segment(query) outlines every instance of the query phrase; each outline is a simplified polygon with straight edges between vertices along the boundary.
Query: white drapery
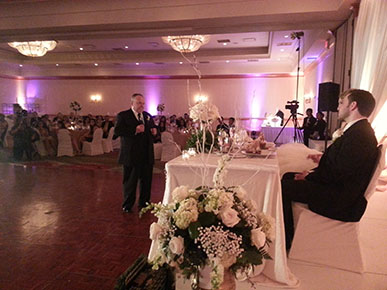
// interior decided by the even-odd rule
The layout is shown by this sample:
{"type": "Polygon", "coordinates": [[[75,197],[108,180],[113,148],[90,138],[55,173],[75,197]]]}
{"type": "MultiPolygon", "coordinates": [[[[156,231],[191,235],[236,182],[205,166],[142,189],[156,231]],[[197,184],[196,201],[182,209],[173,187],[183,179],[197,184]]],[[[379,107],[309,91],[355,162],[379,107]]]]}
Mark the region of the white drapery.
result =
{"type": "Polygon", "coordinates": [[[387,98],[387,4],[387,0],[361,0],[360,9],[355,30],[354,39],[352,77],[351,81],[352,87],[370,91],[374,96],[376,100],[376,107],[370,119],[378,140],[381,140],[383,136],[387,134],[387,98]]]}

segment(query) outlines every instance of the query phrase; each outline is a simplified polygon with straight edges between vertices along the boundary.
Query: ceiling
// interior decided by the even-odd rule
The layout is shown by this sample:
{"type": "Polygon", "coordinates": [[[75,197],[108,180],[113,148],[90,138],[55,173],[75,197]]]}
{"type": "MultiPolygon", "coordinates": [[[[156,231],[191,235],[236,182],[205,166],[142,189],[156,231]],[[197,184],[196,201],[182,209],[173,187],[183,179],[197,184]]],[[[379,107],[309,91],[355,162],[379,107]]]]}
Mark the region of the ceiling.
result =
{"type": "Polygon", "coordinates": [[[296,67],[298,41],[290,38],[291,32],[302,31],[306,34],[301,39],[301,53],[303,68],[316,59],[324,50],[325,40],[332,36],[327,32],[339,26],[351,13],[352,0],[244,0],[181,0],[177,1],[165,0],[154,1],[90,0],[86,1],[52,0],[20,0],[16,1],[0,1],[0,73],[8,75],[31,76],[90,75],[105,75],[194,74],[189,62],[197,62],[202,72],[210,74],[232,74],[256,72],[291,72],[296,67]],[[160,39],[163,35],[210,34],[211,41],[194,54],[187,54],[187,60],[160,39]],[[48,40],[52,39],[59,41],[56,49],[39,58],[25,57],[6,44],[11,41],[48,40]]]}

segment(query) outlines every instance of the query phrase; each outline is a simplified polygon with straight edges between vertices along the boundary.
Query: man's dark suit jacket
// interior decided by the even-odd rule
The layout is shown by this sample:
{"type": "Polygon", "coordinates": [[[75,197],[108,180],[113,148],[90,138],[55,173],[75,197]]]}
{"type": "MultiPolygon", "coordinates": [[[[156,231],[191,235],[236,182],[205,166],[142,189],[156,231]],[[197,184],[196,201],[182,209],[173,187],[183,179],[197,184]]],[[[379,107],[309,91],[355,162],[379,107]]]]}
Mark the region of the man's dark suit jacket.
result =
{"type": "Polygon", "coordinates": [[[315,191],[311,193],[308,203],[311,210],[322,215],[333,219],[350,222],[355,222],[360,220],[366,208],[367,202],[364,196],[365,191],[372,176],[373,170],[375,166],[377,155],[377,142],[373,130],[366,119],[357,122],[345,131],[343,135],[339,138],[330,146],[322,157],[317,168],[305,178],[316,185],[315,191]]]}
{"type": "Polygon", "coordinates": [[[311,116],[312,117],[305,117],[303,123],[302,129],[309,131],[307,132],[312,132],[313,130],[314,124],[316,123],[317,119],[315,117],[311,116]]]}
{"type": "Polygon", "coordinates": [[[128,166],[138,165],[142,163],[146,163],[153,166],[154,160],[153,137],[150,129],[155,127],[152,117],[150,114],[144,111],[142,114],[145,125],[145,133],[135,134],[136,128],[140,123],[135,116],[133,111],[130,109],[120,112],[117,116],[117,121],[115,126],[114,135],[121,137],[121,145],[119,157],[119,163],[128,166]]]}

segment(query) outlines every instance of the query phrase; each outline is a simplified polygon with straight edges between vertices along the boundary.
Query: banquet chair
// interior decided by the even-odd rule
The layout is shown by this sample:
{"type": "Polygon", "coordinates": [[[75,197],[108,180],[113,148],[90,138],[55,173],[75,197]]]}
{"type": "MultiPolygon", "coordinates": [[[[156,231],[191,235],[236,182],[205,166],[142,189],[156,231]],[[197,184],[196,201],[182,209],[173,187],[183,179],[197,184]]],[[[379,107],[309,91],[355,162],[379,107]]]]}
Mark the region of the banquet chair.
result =
{"type": "Polygon", "coordinates": [[[162,144],[160,143],[155,143],[153,144],[154,148],[154,159],[159,160],[161,159],[162,149],[162,144]]]}
{"type": "Polygon", "coordinates": [[[57,157],[64,156],[74,156],[70,133],[69,132],[67,129],[59,129],[57,133],[58,140],[58,144],[57,157]]]}
{"type": "Polygon", "coordinates": [[[161,157],[161,161],[167,162],[171,160],[180,155],[180,150],[181,152],[180,146],[175,143],[172,135],[170,132],[164,131],[166,132],[162,132],[161,136],[162,148],[161,157]]]}
{"type": "MultiPolygon", "coordinates": [[[[293,242],[289,254],[289,258],[292,259],[315,264],[326,265],[332,267],[351,271],[361,273],[365,272],[365,265],[362,245],[359,234],[359,228],[362,221],[356,222],[344,222],[328,218],[317,214],[309,210],[305,204],[297,203],[293,203],[293,209],[295,232],[293,242]]],[[[375,190],[378,179],[385,166],[385,160],[386,144],[378,146],[378,155],[373,174],[365,193],[364,195],[368,201],[375,190]]]]}
{"type": "Polygon", "coordinates": [[[109,131],[108,136],[107,138],[103,138],[102,141],[103,151],[106,153],[112,152],[113,150],[112,140],[114,133],[114,127],[111,127],[109,131]]]}
{"type": "Polygon", "coordinates": [[[98,128],[94,131],[92,141],[90,142],[84,141],[83,144],[82,153],[86,155],[100,155],[104,153],[102,145],[102,140],[103,132],[102,128],[98,128]]]}
{"type": "Polygon", "coordinates": [[[36,129],[34,129],[37,133],[39,136],[39,140],[35,141],[34,144],[36,148],[36,150],[39,154],[39,155],[43,157],[48,155],[48,154],[47,150],[46,150],[42,140],[41,141],[41,136],[39,131],[36,129]]]}

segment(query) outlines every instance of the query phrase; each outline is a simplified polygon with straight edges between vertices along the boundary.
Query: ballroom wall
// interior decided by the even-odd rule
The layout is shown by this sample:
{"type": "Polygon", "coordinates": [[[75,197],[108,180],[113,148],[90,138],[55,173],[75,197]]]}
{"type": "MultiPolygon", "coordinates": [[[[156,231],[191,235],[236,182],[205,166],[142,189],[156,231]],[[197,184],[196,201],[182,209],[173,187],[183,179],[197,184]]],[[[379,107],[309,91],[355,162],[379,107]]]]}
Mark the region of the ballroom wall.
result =
{"type": "Polygon", "coordinates": [[[333,78],[334,64],[334,49],[332,48],[323,54],[322,54],[318,60],[305,70],[304,83],[304,106],[305,110],[308,108],[312,108],[315,113],[318,109],[318,98],[319,84],[326,82],[332,82],[333,78]]]}
{"type": "MultiPolygon", "coordinates": [[[[69,105],[71,101],[78,101],[82,106],[81,114],[115,114],[129,107],[129,96],[135,92],[143,93],[147,99],[147,110],[154,114],[157,114],[156,108],[159,103],[165,103],[166,107],[165,114],[182,114],[187,111],[189,102],[193,103],[195,95],[199,94],[198,80],[193,79],[160,79],[93,79],[67,80],[63,79],[47,80],[24,80],[25,103],[39,103],[41,113],[55,114],[60,111],[67,114],[70,110],[69,105]],[[103,97],[101,103],[91,103],[90,96],[94,94],[99,94],[103,97]]],[[[217,105],[221,114],[226,117],[234,116],[244,118],[256,117],[255,118],[263,117],[267,114],[274,114],[279,108],[286,113],[284,108],[286,101],[294,99],[296,87],[296,77],[221,78],[201,79],[202,94],[208,96],[210,100],[217,105]]],[[[14,102],[16,94],[16,80],[1,79],[10,88],[6,98],[1,94],[1,102],[14,102]]],[[[300,95],[303,95],[303,78],[301,78],[300,89],[300,95]]]]}
{"type": "Polygon", "coordinates": [[[25,81],[23,80],[19,80],[7,78],[0,77],[0,105],[3,107],[0,107],[0,112],[7,112],[7,109],[4,108],[4,106],[19,102],[20,102],[24,99],[25,85],[25,81]]]}

